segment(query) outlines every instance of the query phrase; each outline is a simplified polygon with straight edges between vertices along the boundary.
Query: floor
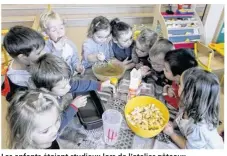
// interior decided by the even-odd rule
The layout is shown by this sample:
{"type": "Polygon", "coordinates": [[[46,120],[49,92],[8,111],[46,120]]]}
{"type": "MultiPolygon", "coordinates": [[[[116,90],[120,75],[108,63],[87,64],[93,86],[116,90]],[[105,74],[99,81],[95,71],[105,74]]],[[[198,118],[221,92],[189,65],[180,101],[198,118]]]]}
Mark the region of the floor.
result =
{"type": "MultiPolygon", "coordinates": [[[[76,28],[67,28],[67,36],[75,43],[76,43],[78,50],[79,54],[81,54],[81,46],[77,46],[80,45],[82,45],[83,42],[86,38],[87,27],[78,27],[76,28]]],[[[2,147],[3,149],[7,148],[7,141],[8,135],[7,133],[9,130],[6,119],[7,109],[8,104],[5,99],[5,97],[2,97],[1,101],[2,111],[1,115],[2,119],[2,147]]],[[[223,124],[219,126],[218,130],[220,131],[224,129],[224,93],[223,87],[221,92],[220,99],[220,118],[223,123],[223,124]]],[[[219,76],[220,78],[223,72],[223,71],[217,73],[219,76]]]]}

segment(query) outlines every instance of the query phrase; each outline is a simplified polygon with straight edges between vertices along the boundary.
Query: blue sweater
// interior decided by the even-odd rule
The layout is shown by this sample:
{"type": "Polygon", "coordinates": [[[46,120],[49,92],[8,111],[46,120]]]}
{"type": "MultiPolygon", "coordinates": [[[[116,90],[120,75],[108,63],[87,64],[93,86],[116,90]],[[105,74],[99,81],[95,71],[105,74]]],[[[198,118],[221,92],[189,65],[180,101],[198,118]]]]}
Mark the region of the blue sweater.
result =
{"type": "MultiPolygon", "coordinates": [[[[73,94],[78,93],[80,93],[95,90],[99,90],[100,88],[100,82],[91,80],[79,80],[75,81],[71,81],[71,90],[69,92],[73,94]]],[[[78,110],[76,107],[70,104],[68,108],[63,112],[62,117],[61,125],[59,131],[60,133],[62,129],[63,130],[74,117],[76,114],[78,110]]]]}
{"type": "Polygon", "coordinates": [[[125,49],[121,49],[117,44],[113,42],[112,47],[115,58],[116,58],[120,61],[124,61],[128,56],[128,60],[131,60],[132,51],[133,47],[133,42],[131,46],[125,49]]]}

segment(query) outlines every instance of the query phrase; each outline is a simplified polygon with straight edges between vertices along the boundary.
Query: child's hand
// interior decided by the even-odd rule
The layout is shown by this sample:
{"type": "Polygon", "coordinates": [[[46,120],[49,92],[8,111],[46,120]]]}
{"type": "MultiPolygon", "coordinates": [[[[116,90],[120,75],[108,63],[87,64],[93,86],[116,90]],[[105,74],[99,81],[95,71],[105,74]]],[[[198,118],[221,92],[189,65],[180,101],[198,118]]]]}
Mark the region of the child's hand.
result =
{"type": "Polygon", "coordinates": [[[85,70],[84,66],[80,64],[81,65],[77,65],[76,67],[76,71],[82,75],[84,74],[85,70]]]}
{"type": "Polygon", "coordinates": [[[166,84],[163,88],[163,96],[169,95],[168,94],[168,88],[171,86],[167,84],[167,86],[166,84]]]}
{"type": "Polygon", "coordinates": [[[87,104],[87,96],[79,96],[77,97],[73,100],[71,104],[72,104],[76,107],[78,108],[83,107],[87,104]]]}
{"type": "Polygon", "coordinates": [[[62,50],[65,45],[66,41],[67,38],[64,36],[63,37],[62,36],[60,40],[59,38],[59,41],[57,43],[53,42],[53,44],[54,48],[58,51],[62,50]]]}
{"type": "Polygon", "coordinates": [[[174,97],[175,95],[175,94],[171,86],[169,85],[165,85],[163,88],[163,96],[169,95],[167,96],[171,97],[174,97]]]}
{"type": "Polygon", "coordinates": [[[133,60],[128,60],[128,57],[123,61],[123,65],[127,65],[133,62],[131,61],[133,60]]]}
{"type": "Polygon", "coordinates": [[[169,97],[175,97],[176,96],[172,87],[168,87],[170,88],[167,88],[167,93],[169,97]]]}
{"type": "Polygon", "coordinates": [[[147,66],[144,66],[140,67],[142,77],[144,77],[150,74],[151,74],[150,68],[147,66]]]}
{"type": "Polygon", "coordinates": [[[116,92],[116,90],[115,86],[110,83],[110,80],[108,80],[106,81],[101,83],[101,89],[106,88],[112,88],[113,90],[113,94],[117,93],[116,92]]]}
{"type": "Polygon", "coordinates": [[[104,61],[105,59],[105,55],[101,52],[100,51],[97,55],[97,59],[100,61],[104,61]]]}
{"type": "Polygon", "coordinates": [[[173,126],[172,122],[168,122],[163,131],[166,135],[171,136],[174,132],[173,126]]]}
{"type": "Polygon", "coordinates": [[[143,65],[143,63],[141,61],[140,63],[136,64],[136,69],[138,69],[142,67],[143,65]]]}

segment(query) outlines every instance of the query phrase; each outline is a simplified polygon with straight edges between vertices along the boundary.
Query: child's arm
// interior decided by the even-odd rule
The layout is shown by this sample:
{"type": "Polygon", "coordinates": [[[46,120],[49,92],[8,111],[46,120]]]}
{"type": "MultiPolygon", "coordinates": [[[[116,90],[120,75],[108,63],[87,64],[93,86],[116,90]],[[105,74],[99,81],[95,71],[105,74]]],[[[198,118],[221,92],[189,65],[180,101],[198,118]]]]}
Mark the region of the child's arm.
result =
{"type": "Polygon", "coordinates": [[[186,145],[186,139],[182,136],[181,136],[174,132],[173,125],[170,121],[166,126],[163,131],[166,135],[170,136],[174,143],[175,142],[181,149],[185,149],[186,145]]]}
{"type": "Polygon", "coordinates": [[[186,147],[186,140],[183,136],[179,135],[178,134],[174,132],[171,136],[170,134],[171,139],[182,149],[185,149],[186,147]]]}
{"type": "Polygon", "coordinates": [[[130,63],[125,66],[126,70],[127,70],[131,69],[135,67],[135,63],[132,62],[130,63]]]}
{"type": "Polygon", "coordinates": [[[70,86],[71,85],[70,93],[75,94],[73,93],[84,92],[95,90],[100,90],[101,88],[101,83],[97,81],[91,80],[79,80],[71,82],[70,86]]]}
{"type": "Polygon", "coordinates": [[[78,112],[78,108],[83,107],[86,105],[87,101],[87,97],[85,96],[79,96],[75,98],[66,110],[63,111],[61,123],[59,130],[60,133],[62,129],[63,130],[74,117],[77,112],[78,112]]]}
{"type": "Polygon", "coordinates": [[[111,85],[109,80],[101,83],[97,81],[89,80],[76,80],[78,81],[71,82],[71,86],[70,93],[75,94],[73,93],[84,92],[95,90],[101,91],[104,88],[108,88],[108,87],[112,88],[114,93],[115,93],[115,88],[112,84],[111,85]]]}

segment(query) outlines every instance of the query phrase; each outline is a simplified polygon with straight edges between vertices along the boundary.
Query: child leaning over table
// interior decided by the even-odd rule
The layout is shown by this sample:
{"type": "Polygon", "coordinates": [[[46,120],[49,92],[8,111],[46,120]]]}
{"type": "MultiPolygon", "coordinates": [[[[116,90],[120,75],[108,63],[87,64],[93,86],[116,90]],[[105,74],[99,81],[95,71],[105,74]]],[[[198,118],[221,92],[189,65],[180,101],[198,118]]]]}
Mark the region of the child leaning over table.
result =
{"type": "Polygon", "coordinates": [[[10,142],[9,147],[15,149],[58,149],[60,148],[57,140],[61,131],[62,131],[74,117],[77,111],[77,108],[82,107],[86,105],[86,101],[78,98],[72,101],[72,104],[68,107],[72,110],[66,114],[62,114],[62,110],[59,106],[59,104],[57,100],[54,96],[44,92],[35,90],[27,90],[25,91],[20,91],[16,92],[14,97],[10,104],[7,117],[9,123],[10,131],[10,142]]]}
{"type": "MultiPolygon", "coordinates": [[[[147,79],[148,84],[150,81],[155,83],[157,87],[158,86],[163,87],[167,84],[170,84],[170,81],[165,77],[163,69],[164,69],[164,58],[167,52],[174,49],[173,43],[167,39],[163,38],[159,38],[152,47],[149,52],[149,55],[148,60],[151,66],[152,67],[145,66],[141,67],[142,72],[142,76],[147,79]]],[[[162,90],[161,91],[162,93],[162,90]]]]}
{"type": "Polygon", "coordinates": [[[89,27],[88,31],[87,38],[84,42],[82,46],[82,62],[85,67],[85,68],[89,68],[95,63],[99,61],[109,60],[110,59],[114,57],[113,51],[111,45],[112,36],[111,33],[111,28],[109,20],[105,17],[101,16],[98,16],[93,19],[89,27]]]}
{"type": "Polygon", "coordinates": [[[45,51],[49,53],[51,53],[57,56],[62,58],[65,62],[66,61],[72,71],[72,72],[79,73],[84,73],[85,69],[82,65],[79,59],[78,52],[75,44],[70,40],[66,37],[65,30],[65,25],[63,20],[58,13],[57,13],[53,11],[46,11],[41,14],[40,19],[40,26],[43,32],[49,37],[47,41],[46,42],[45,51]]]}
{"type": "Polygon", "coordinates": [[[112,30],[111,32],[113,37],[112,43],[112,47],[114,55],[114,56],[116,59],[124,64],[126,69],[131,69],[136,66],[134,62],[132,62],[132,50],[134,45],[132,28],[131,27],[130,25],[122,21],[121,22],[118,18],[114,18],[110,23],[112,30]]]}
{"type": "Polygon", "coordinates": [[[220,95],[220,86],[218,78],[216,75],[210,72],[195,67],[187,70],[181,75],[179,89],[178,94],[180,97],[180,110],[178,115],[174,123],[169,122],[162,132],[170,136],[172,142],[168,144],[155,140],[154,144],[154,148],[170,148],[193,149],[223,149],[224,145],[223,141],[220,135],[218,134],[217,127],[219,123],[219,110],[220,105],[219,101],[220,95]],[[178,127],[180,131],[178,134],[174,127],[178,127]]]}
{"type": "Polygon", "coordinates": [[[6,50],[8,53],[13,59],[9,65],[8,70],[5,77],[4,82],[2,86],[2,96],[6,96],[6,100],[9,101],[13,98],[12,97],[17,90],[26,90],[28,86],[29,83],[28,83],[31,76],[29,72],[31,64],[44,54],[43,50],[45,45],[45,42],[42,35],[34,30],[30,28],[22,26],[15,26],[11,28],[10,28],[9,32],[5,35],[3,42],[3,46],[6,50]]]}
{"type": "Polygon", "coordinates": [[[31,73],[32,77],[32,81],[34,84],[36,88],[43,88],[52,94],[58,97],[59,101],[60,100],[62,99],[60,98],[68,93],[73,94],[85,92],[93,90],[101,90],[106,87],[108,87],[112,88],[115,93],[115,88],[111,83],[110,85],[110,81],[100,82],[92,80],[79,80],[73,81],[71,80],[72,74],[70,68],[65,61],[58,57],[47,53],[38,59],[34,65],[33,64],[31,73]]]}
{"type": "Polygon", "coordinates": [[[167,107],[172,107],[170,108],[178,111],[179,105],[179,99],[178,92],[180,80],[180,77],[184,71],[190,68],[195,67],[198,65],[197,61],[195,58],[193,51],[189,49],[175,49],[177,50],[173,50],[166,53],[164,60],[165,61],[164,66],[164,71],[165,77],[171,81],[172,81],[171,87],[170,85],[165,85],[163,89],[163,96],[167,103],[167,107]]]}
{"type": "Polygon", "coordinates": [[[138,36],[135,42],[134,49],[133,47],[132,54],[132,59],[135,64],[136,62],[136,67],[137,69],[143,66],[146,66],[151,67],[151,65],[148,60],[149,56],[149,52],[151,48],[157,40],[158,38],[158,34],[150,29],[143,29],[138,36]]]}

